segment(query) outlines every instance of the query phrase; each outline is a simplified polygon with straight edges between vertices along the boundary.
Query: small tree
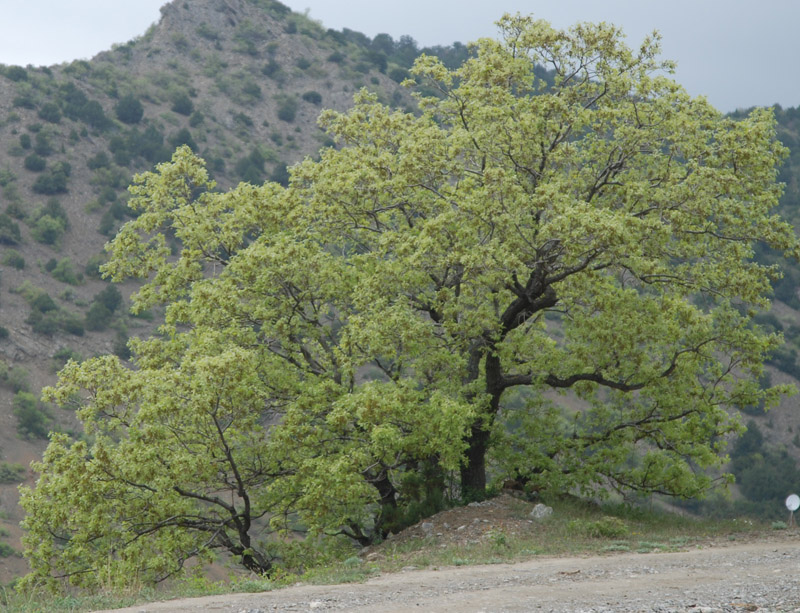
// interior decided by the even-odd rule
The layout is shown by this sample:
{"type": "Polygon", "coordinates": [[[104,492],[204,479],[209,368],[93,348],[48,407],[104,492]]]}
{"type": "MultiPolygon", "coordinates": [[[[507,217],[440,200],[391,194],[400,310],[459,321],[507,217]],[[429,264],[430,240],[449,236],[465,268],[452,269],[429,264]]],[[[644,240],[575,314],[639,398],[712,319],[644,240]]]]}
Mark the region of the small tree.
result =
{"type": "Polygon", "coordinates": [[[144,113],[143,107],[140,101],[132,95],[129,94],[119,99],[114,108],[115,113],[118,119],[124,123],[132,125],[140,122],[144,113]]]}

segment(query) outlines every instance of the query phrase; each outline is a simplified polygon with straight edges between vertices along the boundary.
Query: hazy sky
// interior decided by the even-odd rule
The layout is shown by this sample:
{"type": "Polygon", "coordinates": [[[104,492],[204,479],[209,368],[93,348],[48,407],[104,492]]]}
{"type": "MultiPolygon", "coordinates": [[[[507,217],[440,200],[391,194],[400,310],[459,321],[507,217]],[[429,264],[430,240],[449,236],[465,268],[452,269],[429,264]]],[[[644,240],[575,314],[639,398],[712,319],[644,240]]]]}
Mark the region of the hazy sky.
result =
{"type": "MultiPolygon", "coordinates": [[[[777,102],[785,107],[800,106],[800,35],[800,0],[501,0],[281,0],[296,11],[309,10],[309,16],[336,30],[345,27],[373,36],[384,31],[396,38],[408,33],[422,46],[467,41],[497,34],[493,22],[505,12],[531,13],[564,28],[578,21],[608,21],[624,28],[630,46],[637,46],[646,33],[658,28],[663,37],[663,56],[678,61],[677,79],[694,95],[704,94],[722,111],[777,102]]],[[[0,24],[0,63],[46,65],[84,58],[141,34],[160,17],[159,8],[166,0],[0,0],[4,12],[0,24]]]]}

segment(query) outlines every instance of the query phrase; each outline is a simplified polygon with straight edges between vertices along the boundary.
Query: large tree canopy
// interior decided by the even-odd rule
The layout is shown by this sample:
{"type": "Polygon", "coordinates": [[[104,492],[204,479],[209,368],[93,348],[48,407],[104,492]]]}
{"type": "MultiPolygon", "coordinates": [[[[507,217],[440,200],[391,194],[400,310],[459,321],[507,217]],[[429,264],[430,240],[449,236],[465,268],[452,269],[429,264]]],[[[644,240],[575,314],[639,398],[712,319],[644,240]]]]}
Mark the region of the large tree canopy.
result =
{"type": "Polygon", "coordinates": [[[166,304],[166,323],[156,337],[134,342],[131,367],[109,356],[67,365],[49,396],[61,403],[77,402],[88,438],[76,442],[55,434],[41,464],[38,485],[23,492],[32,580],[67,577],[86,586],[102,580],[156,580],[179,570],[187,558],[224,548],[256,572],[271,569],[264,536],[294,518],[310,530],[346,534],[365,543],[415,518],[446,496],[480,497],[490,479],[512,476],[537,489],[593,491],[608,487],[693,497],[712,484],[707,469],[719,466],[724,436],[741,428],[725,407],[773,399],[780,390],[760,391],[756,381],[764,356],[780,342],[751,323],[754,310],[765,307],[775,271],[751,261],[755,241],[795,256],[799,248],[791,227],[770,214],[780,194],[775,171],[782,156],[770,111],[757,109],[740,122],[726,119],[702,98],[692,99],[669,77],[654,37],[632,51],[614,26],[582,24],[564,32],[525,17],[506,16],[499,22],[504,40],[480,40],[474,57],[452,72],[430,56],[418,60],[412,72],[439,95],[419,98],[421,114],[393,111],[362,91],[349,113],[324,112],[320,121],[340,145],[292,168],[290,187],[241,185],[228,193],[217,193],[201,162],[185,146],[155,172],[136,177],[130,205],[140,213],[111,241],[105,272],[114,279],[144,278],[134,309],[166,304]]]}

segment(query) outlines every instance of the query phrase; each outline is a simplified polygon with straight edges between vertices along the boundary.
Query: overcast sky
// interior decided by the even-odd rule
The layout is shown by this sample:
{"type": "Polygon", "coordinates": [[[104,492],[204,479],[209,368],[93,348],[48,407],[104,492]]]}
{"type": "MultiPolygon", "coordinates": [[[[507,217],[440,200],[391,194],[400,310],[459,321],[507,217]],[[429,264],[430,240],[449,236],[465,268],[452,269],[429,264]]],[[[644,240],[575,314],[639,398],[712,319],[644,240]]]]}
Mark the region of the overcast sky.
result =
{"type": "MultiPolygon", "coordinates": [[[[800,0],[501,0],[281,0],[297,12],[309,11],[309,16],[336,30],[345,27],[373,36],[384,31],[396,39],[405,34],[411,35],[421,46],[469,41],[496,34],[494,23],[503,12],[531,13],[562,28],[579,21],[606,21],[622,26],[632,47],[655,28],[663,35],[663,57],[678,61],[677,79],[694,95],[704,94],[721,110],[778,103],[785,107],[800,106],[800,35],[800,0]]],[[[159,8],[166,0],[0,0],[4,12],[0,24],[0,64],[49,65],[81,58],[87,59],[116,43],[123,43],[141,34],[160,17],[159,8]]]]}

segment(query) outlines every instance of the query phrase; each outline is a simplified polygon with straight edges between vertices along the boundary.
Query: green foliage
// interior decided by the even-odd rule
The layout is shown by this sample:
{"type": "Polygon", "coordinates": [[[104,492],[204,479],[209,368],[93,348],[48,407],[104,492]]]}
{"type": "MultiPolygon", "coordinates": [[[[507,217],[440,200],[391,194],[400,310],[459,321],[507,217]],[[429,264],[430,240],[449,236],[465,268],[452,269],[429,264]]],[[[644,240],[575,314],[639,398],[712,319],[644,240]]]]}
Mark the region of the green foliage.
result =
{"type": "Polygon", "coordinates": [[[61,309],[44,290],[36,288],[26,283],[15,291],[21,293],[30,306],[31,310],[26,322],[30,324],[34,332],[48,336],[52,336],[60,331],[79,336],[83,335],[84,329],[81,319],[75,315],[61,309]]]}
{"type": "MultiPolygon", "coordinates": [[[[37,130],[35,135],[34,152],[39,155],[44,156],[48,156],[53,153],[53,149],[49,133],[44,131],[37,130]]],[[[30,126],[29,129],[31,129],[35,126],[30,126]]]]}
{"type": "Polygon", "coordinates": [[[0,383],[14,392],[25,391],[30,391],[30,386],[28,378],[29,374],[27,370],[19,364],[11,367],[4,361],[0,361],[0,383]]]}
{"type": "Polygon", "coordinates": [[[68,258],[61,258],[50,271],[51,275],[56,279],[62,282],[72,285],[78,285],[83,282],[83,275],[75,272],[71,260],[68,258]]]}
{"type": "Polygon", "coordinates": [[[21,240],[21,233],[18,225],[10,216],[5,213],[0,213],[0,244],[7,245],[17,245],[21,240]]]}
{"type": "Polygon", "coordinates": [[[71,360],[78,362],[82,362],[83,357],[79,352],[68,347],[62,347],[53,354],[52,358],[55,371],[60,370],[65,364],[71,360]]]}
{"type": "Polygon", "coordinates": [[[53,195],[67,192],[67,185],[69,174],[65,165],[61,164],[54,167],[48,172],[39,175],[31,187],[35,193],[47,195],[53,195]]]}
{"type": "Polygon", "coordinates": [[[302,99],[310,103],[317,105],[321,104],[322,100],[322,95],[315,91],[308,91],[302,94],[302,99]]]}
{"type": "Polygon", "coordinates": [[[140,122],[144,114],[144,109],[139,99],[129,94],[119,99],[114,108],[114,111],[118,119],[124,123],[132,125],[140,122]]]}
{"type": "Polygon", "coordinates": [[[116,163],[121,166],[127,166],[135,159],[140,158],[150,163],[157,163],[169,158],[170,149],[164,145],[164,134],[153,125],[148,125],[143,132],[133,128],[124,133],[113,136],[109,142],[109,148],[113,155],[116,163]]]}
{"type": "Polygon", "coordinates": [[[37,241],[49,245],[56,245],[63,234],[69,227],[69,223],[66,211],[57,199],[51,197],[44,206],[40,207],[35,211],[30,220],[32,237],[37,241]]]}
{"type": "Polygon", "coordinates": [[[129,344],[129,338],[125,332],[121,330],[119,330],[116,335],[112,347],[113,353],[122,360],[130,360],[132,353],[129,344]]]}
{"type": "Polygon", "coordinates": [[[26,469],[22,464],[16,463],[0,462],[0,484],[5,484],[20,483],[25,479],[26,469]]]}
{"type": "Polygon", "coordinates": [[[113,315],[122,304],[122,295],[116,286],[112,285],[108,285],[94,296],[93,302],[103,304],[113,315]]]}
{"type": "Polygon", "coordinates": [[[106,262],[105,254],[96,254],[90,257],[84,268],[84,274],[88,277],[94,279],[98,279],[102,277],[99,269],[102,264],[106,262]]]}
{"type": "Polygon", "coordinates": [[[61,119],[61,112],[57,104],[53,102],[46,102],[38,109],[38,116],[42,119],[51,123],[59,123],[61,119]]]}
{"type": "Polygon", "coordinates": [[[180,130],[169,138],[169,143],[171,147],[177,148],[183,145],[187,146],[193,150],[198,150],[198,145],[194,140],[190,132],[187,128],[181,128],[180,130]]]}
{"type": "Polygon", "coordinates": [[[52,419],[47,411],[32,393],[21,391],[16,393],[12,401],[13,413],[18,418],[17,430],[18,434],[23,438],[27,440],[38,439],[46,439],[48,435],[50,426],[52,419]]]}
{"type": "Polygon", "coordinates": [[[91,331],[100,331],[107,328],[113,316],[107,307],[100,303],[95,302],[92,303],[85,316],[85,328],[91,331]]]}
{"type": "Polygon", "coordinates": [[[345,61],[346,57],[343,53],[337,50],[331,53],[326,59],[327,61],[339,64],[345,61]]]}
{"type": "Polygon", "coordinates": [[[8,265],[18,270],[24,269],[25,265],[25,260],[23,256],[16,249],[10,249],[5,251],[2,258],[2,262],[4,265],[8,265]]]}
{"type": "Polygon", "coordinates": [[[190,97],[184,92],[183,92],[173,97],[172,102],[171,110],[182,115],[187,116],[191,115],[194,109],[194,106],[190,97]]]}
{"type": "Polygon", "coordinates": [[[65,116],[71,119],[84,122],[88,125],[98,130],[102,131],[111,127],[112,123],[106,116],[102,107],[98,101],[89,99],[84,92],[77,87],[72,80],[59,87],[58,97],[58,101],[62,111],[65,116]]]}
{"type": "Polygon", "coordinates": [[[28,75],[27,71],[24,67],[15,65],[9,66],[2,66],[2,75],[14,82],[26,81],[28,79],[28,75]]]}
{"type": "Polygon", "coordinates": [[[568,530],[586,536],[594,538],[620,538],[628,535],[629,529],[626,523],[621,518],[608,516],[597,520],[586,520],[578,519],[570,521],[567,526],[568,530]]]}
{"type": "Polygon", "coordinates": [[[265,175],[265,157],[258,148],[254,148],[248,155],[238,160],[235,167],[235,171],[241,180],[249,183],[256,184],[263,182],[265,175]]]}
{"type": "Polygon", "coordinates": [[[215,42],[220,41],[220,36],[218,32],[209,26],[203,21],[196,30],[197,34],[203,38],[210,41],[215,42]]]}
{"type": "Polygon", "coordinates": [[[292,95],[281,95],[276,97],[278,118],[283,121],[290,123],[294,121],[295,119],[298,108],[298,101],[296,97],[292,95]]]}
{"type": "Polygon", "coordinates": [[[35,153],[32,153],[25,158],[24,163],[24,167],[28,170],[35,172],[40,172],[44,170],[46,166],[46,160],[42,157],[35,153]]]}
{"type": "Polygon", "coordinates": [[[262,67],[261,71],[264,75],[268,77],[276,80],[280,80],[284,76],[280,65],[274,58],[270,58],[268,62],[262,67]]]}
{"type": "Polygon", "coordinates": [[[752,502],[779,505],[789,493],[793,493],[800,478],[800,469],[785,449],[766,447],[763,435],[755,422],[751,420],[747,425],[747,430],[734,446],[731,452],[732,470],[741,493],[752,502]]]}
{"type": "MultiPolygon", "coordinates": [[[[163,305],[166,319],[157,336],[131,342],[131,364],[109,355],[67,365],[46,398],[63,405],[79,400],[86,441],[54,434],[41,463],[36,488],[23,488],[26,553],[33,573],[23,583],[56,585],[58,576],[85,587],[155,581],[179,572],[187,558],[222,548],[259,575],[273,570],[269,552],[254,536],[301,525],[312,534],[341,533],[365,545],[385,537],[387,527],[464,498],[485,496],[487,464],[537,490],[603,495],[605,488],[689,497],[706,492],[721,464],[722,441],[742,428],[724,407],[776,402],[784,387],[762,390],[757,382],[766,355],[780,344],[780,338],[751,323],[751,314],[767,306],[772,270],[752,261],[754,239],[796,256],[800,248],[791,227],[772,214],[780,192],[774,178],[783,153],[769,110],[758,109],[739,122],[724,118],[702,98],[692,99],[667,76],[654,39],[629,50],[613,26],[584,24],[564,32],[528,18],[506,16],[500,21],[504,41],[480,40],[471,59],[454,71],[433,57],[421,57],[410,72],[439,96],[420,96],[420,115],[393,111],[362,90],[348,113],[324,112],[320,122],[339,146],[292,167],[289,186],[243,184],[219,193],[200,159],[182,146],[167,163],[135,178],[129,205],[136,213],[111,242],[105,272],[114,282],[136,277],[144,282],[132,299],[134,312],[163,305]],[[581,400],[582,411],[568,411],[555,401],[566,390],[581,400]],[[557,68],[550,82],[534,66],[544,56],[557,68]]],[[[588,532],[620,534],[626,523],[602,519],[584,527],[588,532]]]]}
{"type": "Polygon", "coordinates": [[[87,167],[92,170],[96,170],[102,168],[107,168],[111,165],[111,161],[107,154],[103,151],[101,151],[90,157],[87,161],[87,167]]]}
{"type": "Polygon", "coordinates": [[[38,217],[33,223],[31,230],[33,238],[38,242],[49,245],[56,245],[66,229],[62,220],[54,218],[47,214],[38,217]]]}

